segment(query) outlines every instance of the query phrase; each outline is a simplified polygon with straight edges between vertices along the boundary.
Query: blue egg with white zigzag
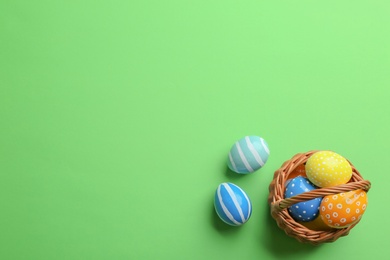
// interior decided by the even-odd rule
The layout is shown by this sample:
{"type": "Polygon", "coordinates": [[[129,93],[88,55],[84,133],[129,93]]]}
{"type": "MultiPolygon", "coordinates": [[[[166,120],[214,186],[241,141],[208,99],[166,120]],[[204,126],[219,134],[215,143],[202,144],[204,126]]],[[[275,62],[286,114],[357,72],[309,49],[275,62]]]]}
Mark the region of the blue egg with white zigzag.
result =
{"type": "Polygon", "coordinates": [[[214,206],[217,214],[222,221],[232,226],[239,226],[247,222],[251,216],[252,210],[252,205],[250,200],[248,196],[241,188],[236,185],[232,183],[221,183],[218,187],[215,194],[214,202],[214,206]]]}
{"type": "Polygon", "coordinates": [[[229,153],[228,158],[228,167],[233,171],[237,173],[244,174],[251,173],[259,169],[264,166],[268,159],[270,152],[267,142],[263,138],[256,136],[246,136],[235,143],[232,147],[229,153]]]}

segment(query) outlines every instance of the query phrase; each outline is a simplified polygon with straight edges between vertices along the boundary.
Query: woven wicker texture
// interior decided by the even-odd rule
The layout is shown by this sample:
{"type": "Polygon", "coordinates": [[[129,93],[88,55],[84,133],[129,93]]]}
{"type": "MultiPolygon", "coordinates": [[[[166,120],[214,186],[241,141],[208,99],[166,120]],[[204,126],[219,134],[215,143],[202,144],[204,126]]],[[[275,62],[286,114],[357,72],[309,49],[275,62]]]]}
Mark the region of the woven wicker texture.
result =
{"type": "Polygon", "coordinates": [[[308,151],[310,152],[297,154],[291,159],[287,161],[275,172],[273,181],[271,183],[269,189],[270,192],[268,202],[270,204],[272,217],[276,220],[278,226],[285,231],[287,235],[295,238],[301,242],[314,244],[314,245],[326,242],[332,242],[338,239],[339,237],[348,235],[349,232],[357,223],[342,229],[333,229],[329,231],[315,231],[307,228],[294,220],[287,211],[287,208],[296,203],[313,199],[318,197],[322,197],[329,195],[361,189],[367,192],[370,188],[371,184],[369,181],[363,179],[358,171],[350,161],[352,168],[352,179],[346,184],[325,188],[316,189],[284,200],[285,184],[290,173],[298,166],[305,163],[311,155],[318,151],[308,151]]]}

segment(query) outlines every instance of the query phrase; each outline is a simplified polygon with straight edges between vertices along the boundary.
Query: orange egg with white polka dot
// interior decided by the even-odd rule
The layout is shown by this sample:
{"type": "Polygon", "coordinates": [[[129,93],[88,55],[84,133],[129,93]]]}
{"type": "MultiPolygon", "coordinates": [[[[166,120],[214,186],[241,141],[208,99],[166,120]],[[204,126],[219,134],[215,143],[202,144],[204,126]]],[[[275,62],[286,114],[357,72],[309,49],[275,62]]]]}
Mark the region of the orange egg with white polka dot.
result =
{"type": "Polygon", "coordinates": [[[331,151],[319,151],[310,156],[305,166],[306,174],[309,180],[314,184],[319,187],[329,187],[347,183],[351,179],[352,173],[352,167],[346,159],[340,155],[331,151]]]}
{"type": "Polygon", "coordinates": [[[320,207],[320,215],[325,224],[333,228],[344,228],[356,223],[360,220],[366,209],[367,205],[367,195],[365,191],[361,190],[357,190],[348,192],[325,196],[322,201],[320,207]]]}

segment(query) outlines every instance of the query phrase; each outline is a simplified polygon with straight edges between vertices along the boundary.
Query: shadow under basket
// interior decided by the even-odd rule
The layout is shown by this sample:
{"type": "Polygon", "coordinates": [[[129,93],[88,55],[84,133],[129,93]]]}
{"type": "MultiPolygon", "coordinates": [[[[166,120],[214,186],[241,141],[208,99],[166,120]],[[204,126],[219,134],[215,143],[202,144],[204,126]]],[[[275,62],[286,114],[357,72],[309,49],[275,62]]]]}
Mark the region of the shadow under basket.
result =
{"type": "Polygon", "coordinates": [[[288,199],[284,199],[285,185],[289,175],[300,165],[306,163],[310,156],[318,151],[313,150],[306,153],[301,153],[297,154],[292,158],[284,163],[279,169],[275,171],[274,177],[269,187],[270,194],[269,192],[268,202],[270,205],[272,217],[276,220],[277,224],[285,233],[301,242],[315,245],[327,242],[331,242],[335,241],[340,237],[348,235],[349,231],[359,222],[355,223],[346,228],[338,229],[333,229],[326,231],[316,231],[308,228],[295,221],[288,212],[288,207],[300,202],[311,200],[315,198],[361,189],[367,192],[371,186],[371,182],[364,180],[356,168],[349,162],[352,168],[352,179],[346,184],[325,188],[320,188],[294,196],[288,199]]]}

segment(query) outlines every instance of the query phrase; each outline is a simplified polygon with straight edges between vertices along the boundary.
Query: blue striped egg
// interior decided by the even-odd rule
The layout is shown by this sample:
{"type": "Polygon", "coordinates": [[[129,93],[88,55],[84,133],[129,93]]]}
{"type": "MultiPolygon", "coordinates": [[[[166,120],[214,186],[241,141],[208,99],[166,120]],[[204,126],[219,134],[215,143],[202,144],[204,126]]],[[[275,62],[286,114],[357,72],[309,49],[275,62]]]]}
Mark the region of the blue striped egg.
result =
{"type": "Polygon", "coordinates": [[[244,174],[251,173],[259,169],[264,166],[268,159],[270,153],[268,145],[264,139],[260,137],[256,136],[246,136],[235,143],[232,147],[229,153],[228,158],[228,166],[233,172],[244,174]]]}
{"type": "Polygon", "coordinates": [[[214,205],[216,212],[222,221],[230,225],[235,226],[239,226],[247,222],[251,215],[252,211],[252,205],[250,200],[246,193],[242,189],[236,185],[231,183],[221,183],[218,187],[215,196],[214,201],[214,205]]]}

